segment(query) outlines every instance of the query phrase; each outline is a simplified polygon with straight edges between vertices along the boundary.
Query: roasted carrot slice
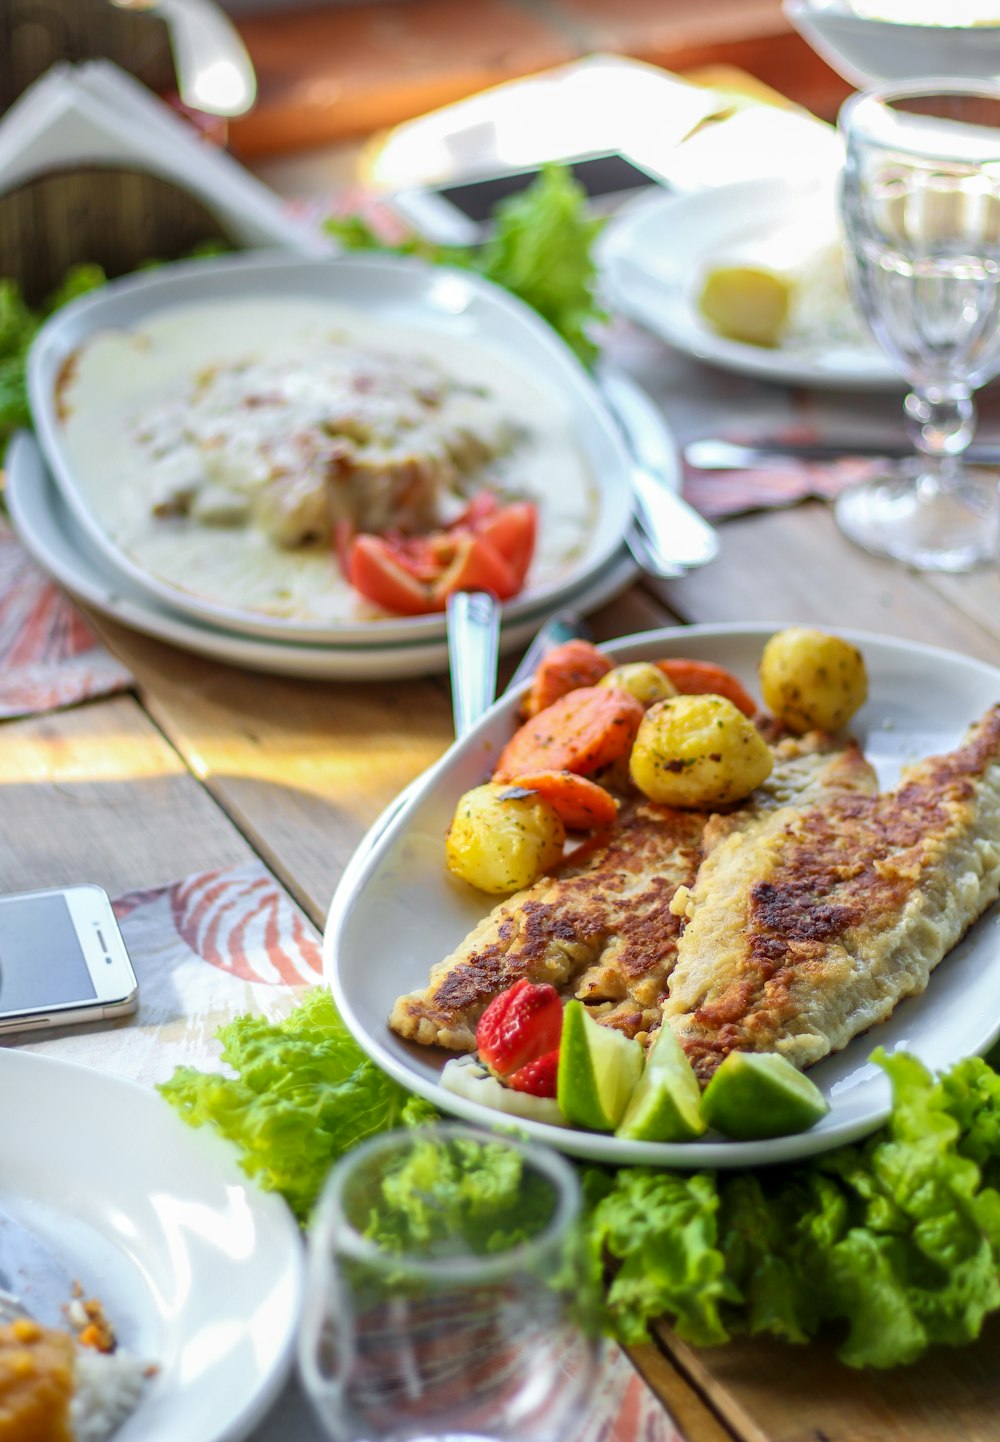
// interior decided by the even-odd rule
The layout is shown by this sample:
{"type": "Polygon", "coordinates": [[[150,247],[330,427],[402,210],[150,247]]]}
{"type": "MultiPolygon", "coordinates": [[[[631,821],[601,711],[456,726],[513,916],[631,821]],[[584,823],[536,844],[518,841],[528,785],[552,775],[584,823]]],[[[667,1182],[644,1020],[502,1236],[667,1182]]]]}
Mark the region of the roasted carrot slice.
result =
{"type": "Polygon", "coordinates": [[[672,658],[659,660],[655,663],[681,694],[713,694],[720,695],[731,701],[748,716],[754,716],[758,710],[757,704],[736,677],[723,667],[706,661],[672,658]]]}
{"type": "Polygon", "coordinates": [[[541,771],[515,777],[510,784],[515,787],[533,791],[550,803],[559,814],[566,828],[573,831],[587,831],[603,829],[613,825],[617,816],[617,802],[605,788],[583,776],[566,770],[541,771]]]}
{"type": "Polygon", "coordinates": [[[531,687],[524,698],[523,713],[526,717],[534,716],[564,695],[576,689],[592,686],[612,668],[612,663],[590,643],[582,639],[574,638],[552,648],[541,660],[535,671],[531,687]]]}
{"type": "Polygon", "coordinates": [[[630,750],[645,712],[642,704],[627,692],[613,687],[585,687],[570,692],[524,723],[502,750],[494,775],[494,780],[508,782],[518,776],[544,771],[570,771],[584,775],[612,763],[630,750]]]}

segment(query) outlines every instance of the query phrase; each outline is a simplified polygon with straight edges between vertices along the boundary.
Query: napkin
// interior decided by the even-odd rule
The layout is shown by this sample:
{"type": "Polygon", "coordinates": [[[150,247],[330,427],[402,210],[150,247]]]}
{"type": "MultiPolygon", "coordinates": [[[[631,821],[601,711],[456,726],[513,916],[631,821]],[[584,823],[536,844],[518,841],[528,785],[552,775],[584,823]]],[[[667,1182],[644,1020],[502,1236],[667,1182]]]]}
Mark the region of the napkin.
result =
{"type": "Polygon", "coordinates": [[[110,62],[99,60],[77,65],[58,63],[24,92],[0,120],[0,193],[44,172],[95,163],[136,169],[170,181],[199,199],[217,218],[234,240],[248,247],[280,247],[311,255],[332,253],[331,242],[287,208],[280,198],[229,155],[205,142],[189,125],[134,78],[110,62]]]}
{"type": "Polygon", "coordinates": [[[0,518],[0,719],[39,713],[129,688],[133,682],[129,672],[105,649],[81,613],[29,557],[7,523],[0,518]]]}

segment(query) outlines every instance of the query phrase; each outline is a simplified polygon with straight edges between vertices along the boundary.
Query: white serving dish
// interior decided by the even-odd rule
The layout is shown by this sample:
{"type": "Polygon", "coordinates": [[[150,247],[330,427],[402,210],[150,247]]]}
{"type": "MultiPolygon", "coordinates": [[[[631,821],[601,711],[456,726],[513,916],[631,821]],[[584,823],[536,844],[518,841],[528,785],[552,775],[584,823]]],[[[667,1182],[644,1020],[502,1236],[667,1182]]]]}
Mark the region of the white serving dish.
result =
{"type": "Polygon", "coordinates": [[[242,298],[287,297],[339,301],[370,313],[374,319],[476,340],[548,385],[568,407],[574,435],[590,470],[597,497],[597,512],[586,549],[557,580],[528,587],[503,608],[506,620],[515,621],[562,603],[567,593],[596,577],[620,551],[632,508],[629,460],[619,432],[588,373],[557,335],[530,308],[506,292],[473,275],[413,259],[388,256],[309,258],[259,252],[173,265],[121,279],[61,310],[46,323],[30,350],[28,381],[33,420],[45,458],[77,524],[113,569],[171,609],[215,626],[271,640],[358,645],[439,641],[446,635],[443,614],[337,623],[295,620],[227,606],[167,583],[138,565],[110,538],[96,516],[67,451],[55,403],[59,380],[74,351],[95,332],[132,326],[164,308],[242,298]]]}
{"type": "MultiPolygon", "coordinates": [[[[368,1053],[384,1070],[446,1111],[483,1125],[498,1124],[499,1114],[441,1088],[439,1079],[446,1053],[406,1043],[389,1030],[386,1020],[397,996],[426,985],[430,967],[450,953],[491,908],[492,899],[453,879],[445,870],[443,838],[459,795],[485,778],[515,725],[520,692],[502,698],[473,730],[387,810],[360,845],[333,898],[324,935],[324,969],[345,1022],[368,1053]]],[[[1000,1030],[1000,904],[987,913],[933,973],[925,994],[900,1003],[891,1017],[809,1071],[832,1105],[830,1112],[815,1128],[797,1135],[756,1142],[732,1142],[713,1135],[685,1145],[630,1142],[607,1135],[518,1120],[525,1133],[564,1151],[606,1163],[649,1163],[681,1168],[755,1166],[810,1155],[862,1136],[886,1118],[890,1101],[888,1079],[868,1058],[875,1046],[912,1051],[932,1068],[944,1068],[962,1056],[985,1050],[1000,1030]]],[[[885,787],[894,785],[904,764],[954,747],[972,721],[1000,699],[1000,671],[970,657],[875,635],[844,631],[864,651],[870,676],[870,697],[851,725],[885,787]]],[[[679,655],[713,661],[734,671],[753,693],[757,690],[756,667],[765,640],[784,623],[747,623],[727,626],[695,626],[628,637],[606,648],[618,662],[679,655]]]]}

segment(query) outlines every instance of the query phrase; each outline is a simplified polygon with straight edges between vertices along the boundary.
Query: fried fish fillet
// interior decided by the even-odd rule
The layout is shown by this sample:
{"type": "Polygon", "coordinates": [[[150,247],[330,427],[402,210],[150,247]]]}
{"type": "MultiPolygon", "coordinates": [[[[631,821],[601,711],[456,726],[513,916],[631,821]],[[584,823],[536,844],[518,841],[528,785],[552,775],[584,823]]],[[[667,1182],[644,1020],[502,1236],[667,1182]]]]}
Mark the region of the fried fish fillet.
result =
{"type": "Polygon", "coordinates": [[[813,806],[776,810],[756,828],[724,838],[705,860],[685,905],[687,917],[663,1012],[702,1079],[707,1079],[731,1050],[779,1051],[800,1068],[810,1065],[890,1014],[900,998],[924,991],[931,971],[1000,893],[1000,705],[971,728],[956,751],[909,766],[896,790],[882,795],[842,794],[813,806]]]}
{"type": "Polygon", "coordinates": [[[724,815],[680,811],[638,798],[624,804],[614,831],[587,842],[556,872],[498,904],[451,955],[433,967],[427,988],[399,998],[388,1021],[393,1030],[412,1041],[462,1051],[474,1050],[477,1019],[493,997],[520,978],[548,982],[586,1002],[599,1020],[637,1037],[658,1026],[667,980],[675,961],[681,919],[670,909],[678,888],[691,886],[706,850],[738,830],[750,830],[772,811],[811,804],[823,796],[864,794],[875,790],[875,775],[855,745],[814,732],[805,738],[788,738],[773,745],[775,764],[771,776],[740,808],[724,815]]]}

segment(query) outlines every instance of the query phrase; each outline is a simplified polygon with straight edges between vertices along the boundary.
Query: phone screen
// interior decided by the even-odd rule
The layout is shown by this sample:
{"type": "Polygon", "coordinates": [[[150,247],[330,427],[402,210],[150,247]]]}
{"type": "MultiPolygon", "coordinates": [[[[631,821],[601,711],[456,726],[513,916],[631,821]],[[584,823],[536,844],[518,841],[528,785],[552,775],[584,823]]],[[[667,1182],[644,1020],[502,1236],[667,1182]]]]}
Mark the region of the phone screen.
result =
{"type": "MultiPolygon", "coordinates": [[[[440,188],[439,193],[474,221],[481,222],[489,219],[497,202],[527,188],[538,175],[537,168],[440,188]]],[[[635,189],[657,183],[654,177],[634,165],[621,155],[609,153],[572,162],[568,167],[590,197],[595,198],[635,189]]]]}
{"type": "Polygon", "coordinates": [[[76,1002],[96,999],[97,993],[65,898],[58,894],[22,897],[10,902],[0,902],[0,1011],[7,1013],[38,1010],[76,1002]]]}

